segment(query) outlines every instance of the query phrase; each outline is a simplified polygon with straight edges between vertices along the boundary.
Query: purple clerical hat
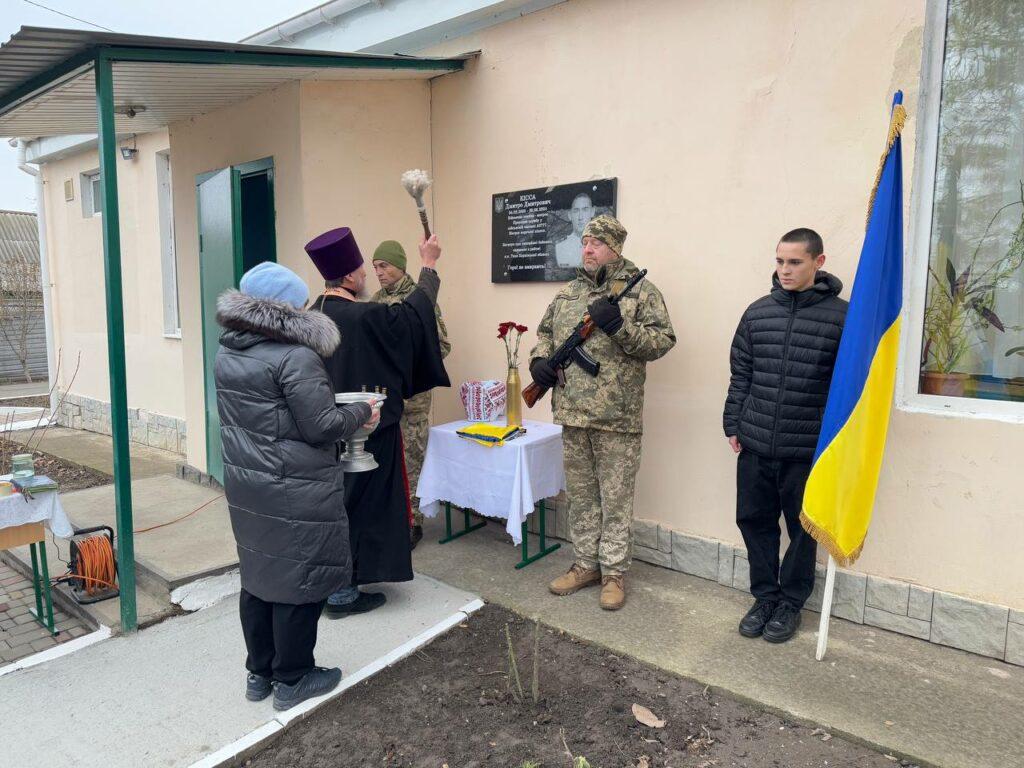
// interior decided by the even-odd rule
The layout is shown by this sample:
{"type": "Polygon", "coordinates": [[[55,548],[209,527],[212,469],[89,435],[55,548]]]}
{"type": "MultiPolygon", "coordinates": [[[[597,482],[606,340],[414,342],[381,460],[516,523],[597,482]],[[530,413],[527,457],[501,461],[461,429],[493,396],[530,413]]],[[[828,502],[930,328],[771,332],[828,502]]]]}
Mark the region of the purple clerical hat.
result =
{"type": "Polygon", "coordinates": [[[365,262],[349,227],[341,227],[323,233],[306,244],[305,250],[325,280],[339,280],[359,268],[365,262]]]}

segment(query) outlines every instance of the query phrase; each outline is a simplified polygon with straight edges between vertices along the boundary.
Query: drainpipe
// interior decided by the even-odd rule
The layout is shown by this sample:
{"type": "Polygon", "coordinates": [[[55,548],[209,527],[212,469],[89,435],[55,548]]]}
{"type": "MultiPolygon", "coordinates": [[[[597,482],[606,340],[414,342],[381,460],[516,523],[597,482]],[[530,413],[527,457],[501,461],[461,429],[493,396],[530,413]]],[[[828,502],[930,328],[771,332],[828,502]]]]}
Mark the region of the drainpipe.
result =
{"type": "Polygon", "coordinates": [[[26,141],[22,139],[11,139],[9,144],[18,148],[17,167],[24,172],[34,177],[36,190],[36,205],[41,277],[47,357],[48,378],[50,389],[50,419],[55,421],[58,416],[56,409],[59,398],[55,377],[57,369],[52,317],[52,284],[50,276],[46,234],[45,202],[43,176],[40,168],[29,165],[26,161],[26,141]]]}

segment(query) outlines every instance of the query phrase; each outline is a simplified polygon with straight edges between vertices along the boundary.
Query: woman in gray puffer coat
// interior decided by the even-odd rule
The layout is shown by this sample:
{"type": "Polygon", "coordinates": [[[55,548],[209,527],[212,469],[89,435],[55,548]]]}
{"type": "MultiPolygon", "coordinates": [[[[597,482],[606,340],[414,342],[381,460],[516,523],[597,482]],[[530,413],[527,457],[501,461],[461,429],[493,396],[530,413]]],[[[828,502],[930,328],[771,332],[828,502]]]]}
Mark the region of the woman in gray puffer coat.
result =
{"type": "Polygon", "coordinates": [[[333,689],[341,679],[341,670],[315,668],[313,656],[317,623],[326,597],[351,580],[348,522],[344,506],[344,475],[339,464],[338,442],[350,436],[360,425],[379,418],[379,408],[360,403],[338,408],[322,358],[336,350],[340,340],[336,325],[321,313],[305,312],[309,291],[299,277],[281,265],[264,262],[243,275],[239,291],[227,291],[218,298],[217,321],[225,329],[215,361],[215,380],[224,456],[224,485],[238,551],[241,579],[240,616],[248,653],[247,699],[259,702],[274,692],[274,707],[281,710],[333,689]]]}

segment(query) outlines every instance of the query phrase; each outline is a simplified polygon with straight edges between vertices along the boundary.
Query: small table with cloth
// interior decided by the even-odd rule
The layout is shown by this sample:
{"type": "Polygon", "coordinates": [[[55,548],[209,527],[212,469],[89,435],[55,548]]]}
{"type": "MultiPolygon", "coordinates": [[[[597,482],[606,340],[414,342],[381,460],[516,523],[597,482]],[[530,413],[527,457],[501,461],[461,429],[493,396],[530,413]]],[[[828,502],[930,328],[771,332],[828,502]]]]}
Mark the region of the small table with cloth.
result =
{"type": "MultiPolygon", "coordinates": [[[[61,504],[57,491],[48,491],[35,494],[30,498],[18,493],[0,498],[0,550],[29,544],[32,564],[32,580],[36,605],[33,617],[53,635],[59,634],[54,623],[52,598],[45,542],[46,527],[57,537],[68,539],[74,534],[74,530],[61,504]]],[[[0,481],[10,481],[11,475],[0,476],[0,481]]]]}
{"type": "Polygon", "coordinates": [[[485,525],[485,521],[470,526],[469,509],[482,516],[507,520],[506,529],[514,543],[522,546],[522,558],[515,568],[521,568],[559,548],[559,544],[547,546],[545,499],[556,496],[565,488],[562,448],[561,426],[533,421],[524,421],[525,434],[491,447],[458,436],[457,431],[475,423],[462,420],[431,427],[425,457],[417,489],[421,511],[428,517],[435,517],[444,502],[446,521],[446,537],[439,543],[447,543],[485,525]],[[527,517],[537,505],[539,512],[539,531],[540,551],[531,556],[528,551],[527,517]],[[451,503],[464,509],[464,524],[462,530],[452,532],[451,503]]]}

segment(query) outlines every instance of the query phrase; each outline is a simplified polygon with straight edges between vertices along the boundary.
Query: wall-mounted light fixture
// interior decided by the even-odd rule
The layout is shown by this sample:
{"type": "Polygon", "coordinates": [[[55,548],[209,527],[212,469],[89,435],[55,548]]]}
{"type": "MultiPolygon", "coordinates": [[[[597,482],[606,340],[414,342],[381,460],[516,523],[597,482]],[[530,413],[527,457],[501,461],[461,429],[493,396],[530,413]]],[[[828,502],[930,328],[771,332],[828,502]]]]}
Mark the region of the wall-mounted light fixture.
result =
{"type": "Polygon", "coordinates": [[[133,133],[132,138],[132,146],[121,146],[120,149],[121,155],[124,160],[134,160],[138,153],[136,141],[136,137],[133,133]]]}

